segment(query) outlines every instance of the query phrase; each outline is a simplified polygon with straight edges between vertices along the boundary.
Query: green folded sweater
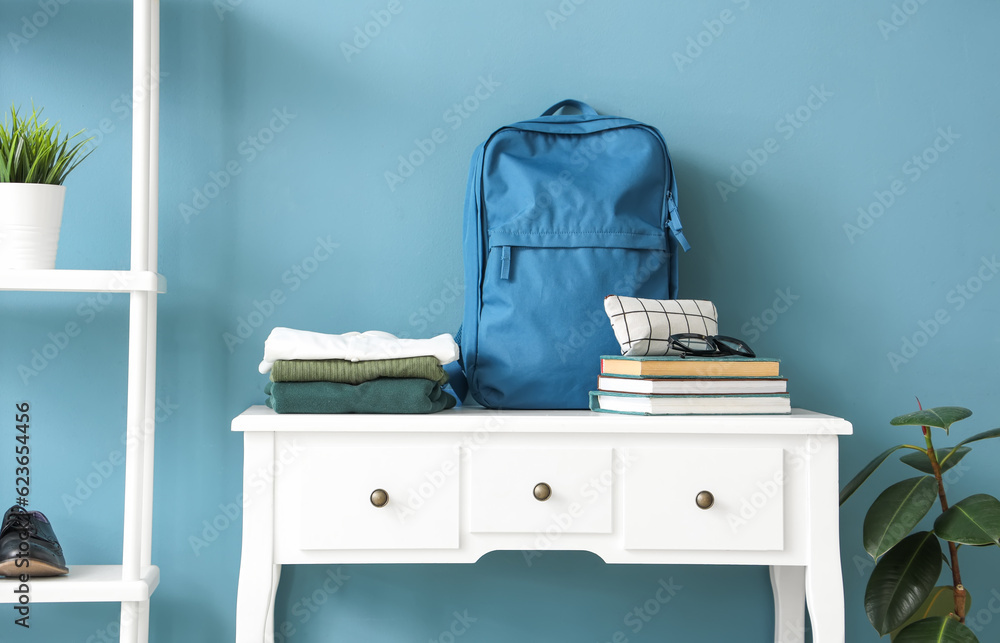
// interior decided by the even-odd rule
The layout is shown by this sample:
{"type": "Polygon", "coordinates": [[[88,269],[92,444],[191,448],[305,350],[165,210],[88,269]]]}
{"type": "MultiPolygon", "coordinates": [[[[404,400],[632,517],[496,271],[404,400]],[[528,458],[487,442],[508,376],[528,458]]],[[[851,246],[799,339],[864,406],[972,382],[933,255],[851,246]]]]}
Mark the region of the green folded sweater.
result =
{"type": "Polygon", "coordinates": [[[419,378],[431,380],[443,385],[448,381],[448,377],[437,358],[431,356],[353,362],[339,359],[319,360],[276,360],[269,375],[272,382],[293,382],[322,381],[358,384],[382,377],[397,378],[419,378]]]}
{"type": "Polygon", "coordinates": [[[457,403],[452,396],[444,392],[436,382],[427,379],[413,378],[381,378],[356,385],[330,382],[268,382],[264,390],[269,396],[266,404],[278,413],[315,413],[319,414],[336,413],[431,413],[454,407],[457,403]]]}

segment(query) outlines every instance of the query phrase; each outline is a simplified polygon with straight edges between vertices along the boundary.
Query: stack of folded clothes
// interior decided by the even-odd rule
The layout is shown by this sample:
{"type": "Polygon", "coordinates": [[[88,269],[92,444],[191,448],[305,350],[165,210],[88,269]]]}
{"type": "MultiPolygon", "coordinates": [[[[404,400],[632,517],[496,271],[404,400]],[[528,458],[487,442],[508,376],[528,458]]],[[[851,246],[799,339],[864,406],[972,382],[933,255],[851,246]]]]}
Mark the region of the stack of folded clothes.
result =
{"type": "Polygon", "coordinates": [[[428,339],[402,339],[388,333],[378,331],[356,332],[334,335],[278,327],[273,330],[265,342],[264,358],[259,367],[261,373],[271,375],[265,391],[268,395],[267,405],[278,413],[430,413],[454,407],[456,400],[441,388],[448,378],[442,366],[458,359],[459,349],[452,336],[444,334],[428,339]]]}

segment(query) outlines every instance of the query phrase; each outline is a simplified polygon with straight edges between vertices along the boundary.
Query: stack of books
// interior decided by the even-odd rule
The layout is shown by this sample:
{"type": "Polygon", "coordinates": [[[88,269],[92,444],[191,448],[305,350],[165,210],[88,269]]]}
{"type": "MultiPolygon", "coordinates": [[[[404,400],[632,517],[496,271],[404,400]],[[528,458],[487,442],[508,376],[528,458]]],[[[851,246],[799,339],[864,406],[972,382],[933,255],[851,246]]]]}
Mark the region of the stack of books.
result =
{"type": "Polygon", "coordinates": [[[590,393],[590,406],[593,411],[649,415],[732,414],[789,414],[791,410],[786,379],[779,377],[779,361],[775,359],[735,357],[638,357],[604,356],[601,360],[601,374],[598,381],[598,390],[590,393]]]}

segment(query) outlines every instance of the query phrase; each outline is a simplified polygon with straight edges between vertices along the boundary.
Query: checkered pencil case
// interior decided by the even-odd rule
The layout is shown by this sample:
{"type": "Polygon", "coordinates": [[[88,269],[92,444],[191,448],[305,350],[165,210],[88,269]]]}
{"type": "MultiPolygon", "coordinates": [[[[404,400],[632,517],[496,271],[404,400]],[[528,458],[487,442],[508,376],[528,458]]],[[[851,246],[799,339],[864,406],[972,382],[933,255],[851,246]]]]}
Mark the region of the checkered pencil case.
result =
{"type": "Polygon", "coordinates": [[[624,356],[661,356],[679,353],[670,350],[668,339],[671,335],[681,333],[695,333],[705,335],[716,335],[718,331],[717,310],[713,302],[705,300],[661,300],[609,295],[604,300],[605,309],[624,356]]]}

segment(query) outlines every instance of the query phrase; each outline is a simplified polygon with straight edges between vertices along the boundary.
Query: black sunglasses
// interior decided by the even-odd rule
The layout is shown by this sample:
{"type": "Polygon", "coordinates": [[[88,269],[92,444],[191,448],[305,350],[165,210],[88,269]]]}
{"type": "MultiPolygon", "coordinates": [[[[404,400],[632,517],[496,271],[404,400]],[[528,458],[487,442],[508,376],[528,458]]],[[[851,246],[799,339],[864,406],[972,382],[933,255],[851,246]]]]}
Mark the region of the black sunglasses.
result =
{"type": "Polygon", "coordinates": [[[678,352],[683,356],[739,356],[751,358],[757,357],[754,352],[744,341],[731,337],[719,335],[709,336],[693,333],[672,334],[668,339],[670,348],[678,352]]]}

